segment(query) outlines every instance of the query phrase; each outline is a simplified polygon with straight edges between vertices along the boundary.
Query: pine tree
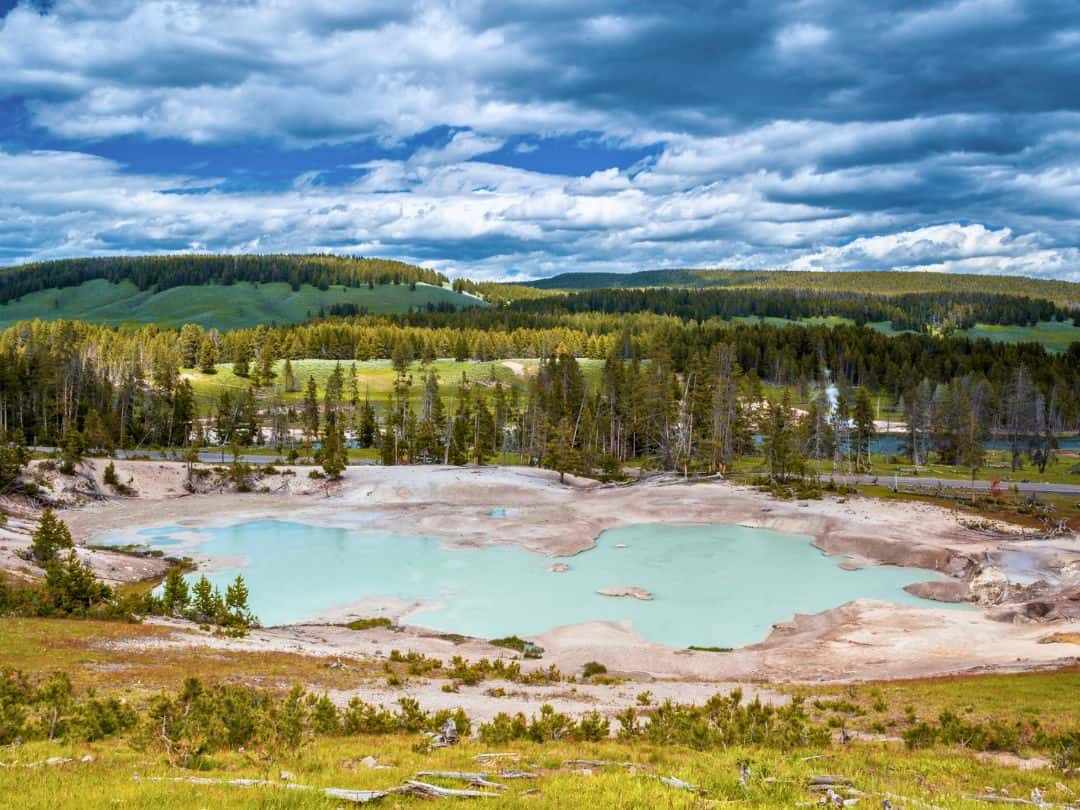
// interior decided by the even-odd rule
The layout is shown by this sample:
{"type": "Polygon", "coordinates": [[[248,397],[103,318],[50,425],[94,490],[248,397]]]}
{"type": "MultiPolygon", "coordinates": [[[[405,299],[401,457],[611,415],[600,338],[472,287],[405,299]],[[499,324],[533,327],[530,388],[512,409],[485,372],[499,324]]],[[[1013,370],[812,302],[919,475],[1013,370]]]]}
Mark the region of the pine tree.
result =
{"type": "Polygon", "coordinates": [[[194,368],[198,360],[204,333],[202,327],[195,324],[184,324],[181,329],[179,335],[180,365],[186,368],[194,368]]]}
{"type": "Polygon", "coordinates": [[[71,549],[73,545],[71,534],[66,524],[56,516],[51,508],[46,507],[42,514],[37,527],[32,536],[31,553],[40,566],[46,564],[56,559],[61,549],[71,549]]]}
{"type": "Polygon", "coordinates": [[[259,347],[258,360],[257,381],[258,385],[264,387],[268,386],[273,382],[274,376],[273,366],[276,360],[271,339],[267,336],[263,336],[259,347]]]}
{"type": "Polygon", "coordinates": [[[385,466],[391,466],[397,464],[397,440],[394,427],[388,420],[380,434],[380,442],[379,446],[381,463],[385,466]]]}
{"type": "Polygon", "coordinates": [[[294,392],[299,390],[299,385],[292,366],[291,360],[286,358],[283,371],[283,378],[284,388],[286,392],[294,392]]]}
{"type": "Polygon", "coordinates": [[[170,616],[181,615],[185,613],[189,605],[190,599],[190,589],[179,568],[174,567],[169,570],[165,580],[162,598],[162,604],[166,615],[170,616]]]}
{"type": "Polygon", "coordinates": [[[92,409],[87,412],[83,431],[84,443],[88,449],[107,452],[111,452],[114,444],[103,419],[98,410],[92,409]]]}
{"type": "Polygon", "coordinates": [[[309,439],[313,439],[318,436],[320,423],[317,393],[317,389],[314,377],[309,375],[305,394],[303,416],[303,423],[305,432],[309,439]]]}
{"type": "Polygon", "coordinates": [[[357,433],[359,445],[364,448],[368,448],[374,446],[377,429],[377,422],[374,408],[366,397],[360,407],[357,419],[357,433]]]}
{"type": "Polygon", "coordinates": [[[96,578],[89,566],[79,561],[74,549],[70,549],[65,561],[53,558],[46,567],[45,591],[53,608],[64,614],[84,614],[92,607],[111,598],[112,592],[110,588],[96,578]]]}
{"type": "Polygon", "coordinates": [[[250,373],[250,364],[252,357],[251,346],[246,339],[238,340],[234,349],[233,366],[233,373],[240,377],[248,377],[250,373]]]}
{"type": "Polygon", "coordinates": [[[798,451],[795,439],[795,426],[792,419],[791,396],[789,389],[785,389],[779,402],[771,399],[768,403],[766,413],[761,428],[764,435],[764,451],[771,478],[781,482],[785,481],[792,475],[801,474],[803,469],[803,461],[798,451]]]}
{"type": "Polygon", "coordinates": [[[6,434],[0,430],[0,494],[12,491],[18,487],[20,478],[31,457],[30,452],[21,433],[17,432],[6,434]]]}
{"type": "Polygon", "coordinates": [[[337,415],[332,412],[327,415],[326,429],[322,447],[322,466],[325,473],[332,480],[340,479],[347,466],[348,460],[344,437],[338,424],[337,415]]]}
{"type": "Polygon", "coordinates": [[[210,335],[205,335],[202,339],[201,345],[199,350],[198,361],[199,370],[205,374],[215,374],[218,360],[218,352],[217,347],[213,339],[210,335]]]}
{"type": "Polygon", "coordinates": [[[60,472],[66,475],[73,475],[82,459],[83,451],[83,437],[78,431],[69,429],[64,434],[61,441],[61,457],[60,472]]]}
{"type": "Polygon", "coordinates": [[[871,442],[876,432],[873,407],[869,394],[865,388],[859,388],[856,394],[855,405],[853,413],[854,432],[857,468],[861,470],[869,469],[870,453],[871,442]]]}
{"type": "Polygon", "coordinates": [[[227,586],[225,600],[225,608],[234,622],[241,625],[250,625],[253,621],[248,603],[249,597],[249,591],[241,574],[237,576],[233,583],[227,586]]]}
{"type": "Polygon", "coordinates": [[[192,588],[192,606],[196,619],[201,622],[210,622],[215,620],[217,616],[217,606],[215,598],[215,591],[207,578],[203,574],[192,588]]]}

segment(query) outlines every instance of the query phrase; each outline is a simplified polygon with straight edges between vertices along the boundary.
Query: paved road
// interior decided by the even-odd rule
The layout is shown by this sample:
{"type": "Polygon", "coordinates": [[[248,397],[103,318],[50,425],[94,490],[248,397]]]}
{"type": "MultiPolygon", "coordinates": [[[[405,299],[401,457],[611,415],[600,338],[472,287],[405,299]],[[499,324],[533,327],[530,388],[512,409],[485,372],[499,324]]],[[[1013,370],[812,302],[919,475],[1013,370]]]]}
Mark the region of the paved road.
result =
{"type": "MultiPolygon", "coordinates": [[[[840,483],[859,485],[877,484],[884,486],[899,485],[933,489],[938,487],[971,491],[972,487],[982,491],[989,489],[990,482],[986,480],[977,480],[973,483],[968,479],[941,478],[928,476],[899,476],[860,474],[856,475],[826,475],[821,477],[840,483]]],[[[1012,482],[1002,481],[999,486],[1008,493],[1015,486],[1019,492],[1074,495],[1080,496],[1080,483],[1076,484],[1033,482],[1012,482]]],[[[140,457],[153,459],[182,460],[182,455],[155,450],[144,450],[134,451],[116,450],[116,458],[140,457]]],[[[228,463],[233,459],[227,449],[224,454],[219,451],[199,451],[199,462],[213,464],[228,463]]],[[[239,461],[252,464],[279,463],[276,457],[266,455],[240,454],[239,461]]],[[[363,466],[376,465],[376,461],[366,460],[350,460],[350,466],[363,466]]],[[[57,450],[53,447],[33,447],[36,452],[51,453],[57,450]]]]}
{"type": "MultiPolygon", "coordinates": [[[[183,454],[156,450],[116,450],[114,458],[121,459],[132,458],[158,460],[183,460],[183,454]]],[[[223,455],[221,451],[199,451],[198,460],[203,463],[213,464],[228,463],[233,460],[232,454],[226,449],[223,455]]],[[[287,463],[284,457],[279,457],[271,455],[241,454],[237,458],[242,462],[252,464],[287,463]]],[[[38,446],[31,449],[35,452],[50,454],[56,452],[56,447],[38,446]]],[[[349,460],[350,466],[374,465],[376,461],[364,460],[349,460]]]]}
{"type": "MultiPolygon", "coordinates": [[[[877,484],[885,486],[900,485],[934,489],[938,487],[952,489],[970,490],[974,488],[982,491],[989,490],[990,482],[986,480],[961,479],[914,476],[895,476],[859,474],[850,476],[845,475],[825,476],[838,483],[859,484],[877,484]]],[[[1023,493],[1074,494],[1080,495],[1080,484],[1047,483],[1043,482],[1001,481],[999,485],[1003,491],[1008,492],[1014,488],[1023,493]]]]}

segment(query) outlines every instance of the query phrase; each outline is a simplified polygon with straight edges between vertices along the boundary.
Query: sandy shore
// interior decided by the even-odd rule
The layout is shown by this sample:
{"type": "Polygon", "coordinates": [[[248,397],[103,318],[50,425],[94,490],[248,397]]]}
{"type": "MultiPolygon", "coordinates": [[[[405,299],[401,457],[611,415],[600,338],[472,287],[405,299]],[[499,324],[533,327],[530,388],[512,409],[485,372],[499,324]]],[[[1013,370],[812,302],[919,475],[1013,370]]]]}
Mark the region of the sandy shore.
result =
{"type": "MultiPolygon", "coordinates": [[[[351,467],[341,483],[331,486],[306,478],[306,470],[265,480],[269,493],[178,496],[182,492],[183,464],[117,461],[120,475],[131,478],[141,497],[94,503],[62,512],[78,541],[85,542],[105,531],[130,535],[147,526],[173,525],[198,528],[272,516],[319,525],[363,528],[436,537],[452,547],[507,543],[548,555],[572,555],[589,549],[603,530],[639,523],[697,524],[732,523],[805,535],[827,553],[847,556],[856,565],[885,563],[929,568],[963,580],[985,575],[988,562],[1010,545],[963,528],[949,511],[924,504],[836,498],[813,501],[776,501],[759,492],[720,481],[685,483],[672,479],[616,487],[570,478],[562,485],[555,474],[529,468],[351,467]]],[[[534,639],[547,650],[543,662],[571,672],[594,659],[634,679],[716,684],[729,681],[843,681],[940,675],[964,672],[1034,668],[1077,663],[1077,645],[1039,642],[1052,632],[1080,632],[1080,621],[1067,617],[1047,624],[1015,610],[1007,622],[994,619],[990,611],[903,607],[862,600],[778,626],[763,643],[724,653],[677,650],[643,640],[626,624],[597,622],[552,629],[534,639]]],[[[487,657],[504,652],[478,641],[443,649],[447,642],[419,628],[359,633],[332,626],[301,625],[261,630],[235,645],[357,657],[379,656],[393,647],[441,656],[487,657]]],[[[1056,539],[1058,589],[1080,586],[1080,539],[1056,539]]],[[[406,615],[411,606],[364,600],[334,616],[406,615]]],[[[141,561],[129,572],[111,555],[93,551],[86,556],[117,580],[146,574],[141,561]]],[[[5,564],[24,535],[9,531],[0,541],[0,564],[5,564]]],[[[182,635],[177,644],[221,643],[182,635]]]]}

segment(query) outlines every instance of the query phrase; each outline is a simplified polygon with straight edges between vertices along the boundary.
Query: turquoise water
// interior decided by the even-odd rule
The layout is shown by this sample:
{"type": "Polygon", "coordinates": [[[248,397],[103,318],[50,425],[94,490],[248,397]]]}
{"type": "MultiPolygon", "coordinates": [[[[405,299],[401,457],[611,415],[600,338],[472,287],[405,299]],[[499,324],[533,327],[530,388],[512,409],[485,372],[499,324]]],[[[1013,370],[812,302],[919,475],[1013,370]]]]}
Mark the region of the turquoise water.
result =
{"type": "MultiPolygon", "coordinates": [[[[389,597],[433,603],[409,615],[407,622],[443,631],[485,637],[535,634],[558,626],[596,620],[629,621],[647,639],[672,646],[738,646],[763,640],[773,623],[790,619],[795,614],[823,611],[856,598],[872,598],[910,605],[932,605],[901,590],[906,584],[940,577],[930,572],[889,566],[848,571],[810,545],[809,537],[735,526],[679,526],[637,525],[604,532],[593,549],[569,558],[548,558],[510,545],[450,551],[434,539],[266,520],[202,530],[171,526],[139,531],[141,543],[175,551],[179,539],[188,551],[214,558],[232,558],[239,566],[207,574],[221,589],[241,571],[250,589],[252,609],[265,626],[297,622],[366,597],[389,597]],[[654,594],[653,602],[601,596],[598,588],[641,587],[654,594]],[[547,569],[559,561],[569,564],[571,570],[558,574],[547,569]]],[[[113,543],[131,542],[130,535],[113,539],[113,543]]]]}

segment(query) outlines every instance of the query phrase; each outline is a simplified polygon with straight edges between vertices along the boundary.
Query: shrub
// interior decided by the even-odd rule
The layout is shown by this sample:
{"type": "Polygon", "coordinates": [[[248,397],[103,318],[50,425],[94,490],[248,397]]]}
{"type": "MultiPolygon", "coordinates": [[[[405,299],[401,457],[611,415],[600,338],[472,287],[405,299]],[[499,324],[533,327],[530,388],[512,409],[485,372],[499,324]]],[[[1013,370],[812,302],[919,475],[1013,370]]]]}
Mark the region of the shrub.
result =
{"type": "Polygon", "coordinates": [[[590,661],[585,664],[583,668],[583,678],[590,678],[596,675],[602,675],[607,673],[607,669],[605,665],[594,661],[590,661]]]}
{"type": "Polygon", "coordinates": [[[393,623],[391,619],[384,617],[374,617],[372,618],[364,618],[355,620],[348,623],[346,627],[352,630],[361,631],[380,627],[385,628],[393,628],[393,623]]]}

